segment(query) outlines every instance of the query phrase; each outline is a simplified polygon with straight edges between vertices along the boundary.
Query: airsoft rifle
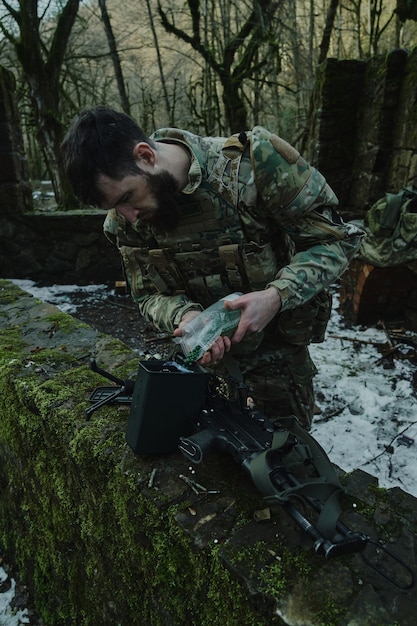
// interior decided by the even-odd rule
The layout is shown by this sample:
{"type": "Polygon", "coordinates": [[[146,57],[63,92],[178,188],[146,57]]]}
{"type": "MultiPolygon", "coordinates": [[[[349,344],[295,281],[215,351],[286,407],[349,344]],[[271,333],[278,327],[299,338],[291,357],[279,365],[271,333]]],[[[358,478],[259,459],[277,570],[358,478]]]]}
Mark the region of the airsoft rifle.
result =
{"type": "Polygon", "coordinates": [[[232,387],[232,394],[224,392],[217,377],[200,367],[185,365],[181,357],[177,355],[176,360],[168,361],[151,360],[140,363],[136,380],[122,380],[97,367],[95,360],[91,360],[91,369],[116,383],[117,387],[97,387],[90,397],[91,406],[85,411],[88,420],[93,412],[106,404],[126,404],[130,406],[126,435],[127,442],[136,454],[152,454],[171,453],[178,449],[191,462],[199,464],[212,449],[228,453],[247,472],[268,503],[278,503],[300,528],[302,543],[327,559],[358,552],[368,565],[400,589],[411,589],[414,585],[414,573],[408,566],[382,544],[363,533],[352,530],[339,520],[341,509],[339,498],[343,490],[334,468],[325,452],[314,438],[301,427],[295,416],[272,421],[267,416],[248,406],[247,387],[232,379],[228,379],[228,388],[232,387]],[[390,563],[403,569],[398,580],[368,557],[366,548],[371,545],[388,558],[390,563]]]}

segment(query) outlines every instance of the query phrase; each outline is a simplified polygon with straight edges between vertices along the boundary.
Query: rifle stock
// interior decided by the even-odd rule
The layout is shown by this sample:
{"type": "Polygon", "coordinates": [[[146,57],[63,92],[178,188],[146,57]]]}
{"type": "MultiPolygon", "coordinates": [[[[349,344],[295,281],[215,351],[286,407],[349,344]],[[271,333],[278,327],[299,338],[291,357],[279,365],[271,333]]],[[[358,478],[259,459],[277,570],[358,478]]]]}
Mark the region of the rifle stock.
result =
{"type": "MultiPolygon", "coordinates": [[[[179,449],[188,460],[194,463],[201,463],[205,456],[213,449],[228,453],[250,474],[255,484],[269,501],[277,501],[311,541],[315,552],[329,558],[360,551],[367,545],[368,537],[360,533],[355,533],[346,528],[344,533],[340,527],[333,537],[326,536],[290,502],[290,495],[303,486],[285,467],[285,455],[278,449],[274,450],[274,438],[279,430],[280,424],[275,424],[266,416],[257,411],[240,406],[238,402],[224,398],[219,395],[213,394],[208,397],[207,402],[195,424],[198,431],[187,437],[180,437],[179,449]],[[267,478],[259,478],[253,468],[253,461],[260,455],[264,455],[263,462],[267,478]]],[[[278,440],[284,442],[282,447],[289,453],[300,442],[294,437],[287,437],[287,430],[284,426],[281,430],[282,436],[278,440]]],[[[314,508],[321,513],[325,504],[314,498],[314,508]]]]}

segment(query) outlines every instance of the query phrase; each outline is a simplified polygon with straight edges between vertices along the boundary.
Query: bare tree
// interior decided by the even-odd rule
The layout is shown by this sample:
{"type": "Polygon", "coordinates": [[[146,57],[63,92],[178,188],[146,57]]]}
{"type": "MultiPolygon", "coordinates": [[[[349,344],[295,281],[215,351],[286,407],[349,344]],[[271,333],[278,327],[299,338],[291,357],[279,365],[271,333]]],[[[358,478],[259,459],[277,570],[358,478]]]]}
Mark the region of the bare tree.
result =
{"type": "Polygon", "coordinates": [[[382,23],[382,19],[386,12],[386,8],[384,0],[370,0],[369,3],[369,54],[376,55],[378,52],[378,44],[383,33],[388,27],[391,21],[394,19],[395,15],[394,10],[390,13],[388,18],[383,25],[382,23]]]}
{"type": "MultiPolygon", "coordinates": [[[[228,130],[233,132],[246,128],[248,123],[248,115],[242,88],[247,80],[252,80],[262,69],[265,59],[260,53],[261,47],[271,36],[271,23],[279,5],[279,1],[269,0],[259,0],[253,3],[246,16],[242,15],[245,5],[241,2],[239,6],[240,14],[239,24],[230,25],[227,21],[222,24],[222,30],[211,34],[210,41],[205,35],[204,27],[207,23],[202,16],[202,3],[198,0],[187,0],[190,20],[189,30],[176,26],[174,17],[158,3],[158,10],[165,30],[191,46],[203,59],[206,65],[218,78],[222,91],[222,98],[228,130]],[[223,38],[220,46],[218,40],[220,34],[223,38]]],[[[219,11],[225,7],[222,2],[219,11]]],[[[226,10],[223,15],[229,16],[226,10]]],[[[205,11],[207,3],[203,3],[205,11]]]]}
{"type": "Polygon", "coordinates": [[[116,79],[119,94],[123,111],[129,115],[130,113],[130,105],[124,81],[121,62],[117,47],[116,41],[107,9],[106,0],[97,0],[100,8],[102,20],[108,43],[112,62],[116,79]]]}
{"type": "Polygon", "coordinates": [[[160,76],[163,93],[163,97],[166,110],[168,118],[171,124],[173,123],[173,118],[172,114],[173,108],[171,105],[167,87],[167,82],[165,76],[163,64],[161,51],[159,43],[155,26],[154,19],[150,4],[150,0],[146,0],[147,9],[156,53],[157,57],[158,68],[160,76]]]}
{"type": "Polygon", "coordinates": [[[63,131],[60,115],[60,104],[61,88],[60,75],[67,45],[77,14],[80,0],[67,0],[56,13],[53,20],[48,16],[48,26],[54,21],[55,29],[51,36],[45,27],[42,31],[44,13],[40,12],[38,0],[18,0],[16,9],[6,0],[0,0],[12,21],[8,29],[4,22],[0,22],[0,30],[13,46],[25,80],[28,86],[33,114],[39,140],[58,203],[65,206],[72,200],[72,194],[65,176],[60,156],[60,147],[63,131]]]}
{"type": "Polygon", "coordinates": [[[320,51],[318,59],[319,64],[323,62],[326,58],[329,50],[330,40],[339,4],[339,0],[331,0],[327,11],[325,24],[324,28],[321,42],[319,47],[320,51]]]}

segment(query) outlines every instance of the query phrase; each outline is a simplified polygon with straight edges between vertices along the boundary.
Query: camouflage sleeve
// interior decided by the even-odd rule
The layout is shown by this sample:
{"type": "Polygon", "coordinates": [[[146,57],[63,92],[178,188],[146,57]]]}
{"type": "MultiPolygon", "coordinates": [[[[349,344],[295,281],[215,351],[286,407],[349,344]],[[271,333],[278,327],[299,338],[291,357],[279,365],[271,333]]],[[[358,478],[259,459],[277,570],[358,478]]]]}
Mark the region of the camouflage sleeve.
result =
{"type": "Polygon", "coordinates": [[[177,327],[185,313],[190,310],[202,310],[201,305],[192,301],[185,294],[165,295],[158,292],[148,276],[148,272],[145,265],[141,260],[141,256],[139,248],[122,244],[120,238],[120,232],[125,230],[125,222],[113,209],[108,212],[103,225],[104,234],[112,243],[118,247],[123,263],[124,274],[129,286],[132,298],[138,305],[140,314],[158,329],[167,332],[172,332],[177,327]]]}
{"type": "Polygon", "coordinates": [[[135,299],[138,301],[140,313],[157,328],[164,331],[171,332],[179,325],[184,314],[188,311],[193,310],[202,311],[203,307],[189,299],[186,295],[182,294],[172,296],[168,296],[161,294],[144,295],[139,299],[135,299]]]}
{"type": "Polygon", "coordinates": [[[283,267],[277,274],[275,279],[268,286],[272,285],[279,291],[282,301],[282,311],[293,308],[308,301],[318,293],[332,284],[347,268],[350,261],[359,247],[363,233],[355,225],[343,223],[339,215],[333,210],[326,207],[321,210],[315,210],[308,219],[308,228],[303,230],[303,235],[312,234],[318,231],[316,239],[312,241],[310,246],[304,249],[298,245],[300,240],[305,244],[305,239],[294,234],[293,239],[296,244],[296,251],[289,264],[283,267]]]}
{"type": "Polygon", "coordinates": [[[253,132],[252,147],[252,160],[258,191],[262,200],[263,209],[272,220],[290,236],[295,248],[295,252],[290,262],[277,273],[276,278],[267,285],[273,286],[279,291],[282,301],[282,311],[294,308],[308,301],[329,285],[343,273],[360,244],[363,232],[354,225],[344,223],[337,211],[338,200],[321,173],[307,163],[294,148],[277,136],[260,127],[256,127],[253,132]]]}

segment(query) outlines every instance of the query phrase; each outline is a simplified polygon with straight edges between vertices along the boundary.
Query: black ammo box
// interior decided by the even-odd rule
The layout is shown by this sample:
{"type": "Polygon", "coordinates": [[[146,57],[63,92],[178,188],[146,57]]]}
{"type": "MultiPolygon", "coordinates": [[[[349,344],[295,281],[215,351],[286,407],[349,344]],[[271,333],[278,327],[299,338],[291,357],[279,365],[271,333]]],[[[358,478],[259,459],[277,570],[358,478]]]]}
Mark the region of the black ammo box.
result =
{"type": "Polygon", "coordinates": [[[200,368],[194,367],[189,372],[163,361],[152,360],[139,363],[139,369],[134,389],[131,407],[127,425],[126,438],[128,444],[136,454],[160,454],[174,452],[178,447],[180,437],[189,435],[192,429],[192,420],[198,417],[204,403],[205,391],[208,381],[209,373],[200,368]]]}

